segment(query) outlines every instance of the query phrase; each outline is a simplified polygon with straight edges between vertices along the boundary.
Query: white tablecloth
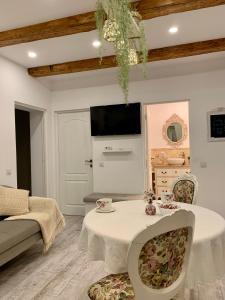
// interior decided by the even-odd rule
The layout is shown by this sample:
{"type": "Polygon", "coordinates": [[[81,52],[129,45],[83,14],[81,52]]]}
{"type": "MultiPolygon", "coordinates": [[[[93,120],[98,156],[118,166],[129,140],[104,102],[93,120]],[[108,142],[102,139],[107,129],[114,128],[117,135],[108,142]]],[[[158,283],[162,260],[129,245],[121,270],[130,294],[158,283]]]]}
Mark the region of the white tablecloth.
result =
{"type": "MultiPolygon", "coordinates": [[[[79,243],[79,248],[87,250],[90,260],[101,260],[105,261],[106,270],[111,273],[127,272],[127,256],[130,243],[137,234],[148,226],[158,221],[162,216],[158,214],[155,216],[147,216],[144,211],[145,203],[141,200],[130,201],[115,203],[113,205],[117,210],[112,213],[98,213],[94,210],[88,213],[85,217],[79,243]]],[[[189,269],[187,279],[187,288],[193,288],[198,283],[207,283],[223,277],[225,274],[225,220],[218,214],[210,210],[198,206],[185,204],[181,203],[181,208],[191,210],[195,215],[196,221],[193,244],[189,269]]]]}

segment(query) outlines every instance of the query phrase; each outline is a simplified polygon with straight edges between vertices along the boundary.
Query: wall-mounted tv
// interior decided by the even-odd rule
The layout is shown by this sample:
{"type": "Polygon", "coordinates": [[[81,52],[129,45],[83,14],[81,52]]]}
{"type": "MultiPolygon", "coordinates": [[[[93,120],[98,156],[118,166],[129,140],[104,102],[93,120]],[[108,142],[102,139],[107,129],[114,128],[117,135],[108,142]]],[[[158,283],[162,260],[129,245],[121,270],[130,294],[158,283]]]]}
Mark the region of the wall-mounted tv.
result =
{"type": "Polygon", "coordinates": [[[128,135],[135,134],[141,134],[141,103],[130,103],[128,104],[124,104],[101,106],[91,107],[90,112],[91,110],[91,132],[92,136],[128,135]]]}
{"type": "Polygon", "coordinates": [[[209,141],[225,141],[225,108],[219,108],[217,109],[212,111],[208,113],[208,127],[209,141]]]}

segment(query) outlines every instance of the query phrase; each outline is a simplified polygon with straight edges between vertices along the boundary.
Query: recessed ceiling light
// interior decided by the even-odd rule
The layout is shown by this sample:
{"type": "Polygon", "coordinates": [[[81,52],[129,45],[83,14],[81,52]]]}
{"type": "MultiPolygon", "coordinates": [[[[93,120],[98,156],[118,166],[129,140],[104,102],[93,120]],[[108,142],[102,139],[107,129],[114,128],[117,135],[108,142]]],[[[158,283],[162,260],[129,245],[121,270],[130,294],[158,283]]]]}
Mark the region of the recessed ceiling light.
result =
{"type": "Polygon", "coordinates": [[[92,43],[93,47],[98,48],[101,46],[101,42],[98,40],[96,40],[92,43]]]}
{"type": "Polygon", "coordinates": [[[37,53],[33,52],[34,51],[29,51],[28,54],[29,57],[32,58],[36,58],[37,57],[37,53]]]}
{"type": "Polygon", "coordinates": [[[173,26],[169,28],[169,32],[170,34],[174,34],[178,32],[178,27],[177,26],[173,26]]]}

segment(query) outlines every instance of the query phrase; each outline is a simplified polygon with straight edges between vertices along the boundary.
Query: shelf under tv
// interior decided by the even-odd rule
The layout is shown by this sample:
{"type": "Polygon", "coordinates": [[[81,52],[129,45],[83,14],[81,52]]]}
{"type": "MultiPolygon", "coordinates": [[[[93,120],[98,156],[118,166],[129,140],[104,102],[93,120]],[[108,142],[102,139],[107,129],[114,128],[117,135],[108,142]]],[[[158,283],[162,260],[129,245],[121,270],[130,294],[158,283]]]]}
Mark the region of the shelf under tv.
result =
{"type": "Polygon", "coordinates": [[[132,151],[132,149],[116,149],[108,150],[110,149],[106,149],[102,151],[104,152],[102,153],[131,153],[132,151]]]}

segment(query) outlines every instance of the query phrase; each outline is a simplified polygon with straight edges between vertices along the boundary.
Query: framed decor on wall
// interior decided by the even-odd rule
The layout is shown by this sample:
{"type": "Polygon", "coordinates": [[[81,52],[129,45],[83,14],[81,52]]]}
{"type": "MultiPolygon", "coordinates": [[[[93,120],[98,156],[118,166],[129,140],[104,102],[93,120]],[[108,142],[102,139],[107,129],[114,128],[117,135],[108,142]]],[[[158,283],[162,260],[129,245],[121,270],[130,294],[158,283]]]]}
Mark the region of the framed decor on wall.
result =
{"type": "Polygon", "coordinates": [[[208,138],[209,142],[218,141],[225,141],[225,108],[218,108],[209,112],[208,113],[208,118],[207,116],[208,122],[208,138]]]}

